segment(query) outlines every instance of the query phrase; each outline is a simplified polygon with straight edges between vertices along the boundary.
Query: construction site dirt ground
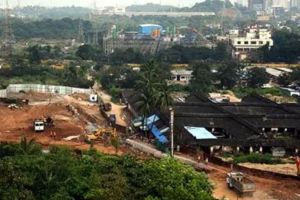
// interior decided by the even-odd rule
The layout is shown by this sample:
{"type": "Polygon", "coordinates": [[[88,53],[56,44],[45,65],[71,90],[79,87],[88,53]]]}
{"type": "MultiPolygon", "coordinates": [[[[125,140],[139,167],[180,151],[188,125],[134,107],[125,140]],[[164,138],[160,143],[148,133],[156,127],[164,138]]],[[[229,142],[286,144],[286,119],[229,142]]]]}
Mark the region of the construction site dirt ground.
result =
{"type": "MultiPolygon", "coordinates": [[[[72,147],[70,148],[87,149],[91,146],[79,140],[68,141],[62,140],[65,138],[71,136],[78,136],[87,133],[86,127],[92,119],[93,124],[98,127],[105,127],[107,123],[100,113],[98,106],[99,105],[88,102],[88,98],[82,99],[85,97],[83,96],[78,97],[78,95],[72,96],[51,96],[51,101],[49,101],[49,95],[35,94],[31,93],[26,96],[22,95],[23,98],[29,99],[29,105],[22,106],[18,109],[10,109],[7,104],[0,104],[0,141],[13,142],[19,142],[21,137],[25,136],[30,139],[34,138],[39,143],[46,147],[52,145],[62,145],[72,147]],[[43,133],[36,133],[33,129],[33,124],[36,119],[41,119],[50,116],[54,121],[54,126],[47,128],[43,133]],[[71,105],[84,113],[80,113],[76,115],[67,107],[71,105]],[[56,137],[55,138],[51,137],[51,133],[55,133],[56,137]]],[[[95,148],[104,153],[115,153],[115,147],[105,145],[98,141],[94,146],[95,148]]],[[[120,153],[126,152],[125,148],[120,147],[119,152],[120,153]]]]}
{"type": "Polygon", "coordinates": [[[213,184],[215,189],[214,192],[214,197],[220,199],[224,197],[230,200],[237,200],[235,199],[244,200],[300,200],[300,181],[295,180],[291,179],[283,179],[271,177],[263,177],[263,178],[256,176],[248,176],[256,183],[256,190],[253,194],[253,196],[239,196],[235,191],[228,188],[226,181],[226,175],[230,170],[230,169],[212,164],[208,165],[214,169],[208,174],[209,179],[213,184]]]}
{"type": "MultiPolygon", "coordinates": [[[[64,141],[63,138],[79,135],[86,132],[86,127],[91,118],[96,122],[97,126],[106,126],[106,121],[100,114],[98,106],[89,102],[87,97],[82,95],[60,96],[51,96],[51,103],[48,96],[30,94],[30,105],[26,105],[14,110],[9,109],[7,104],[0,104],[0,141],[13,142],[19,142],[21,137],[25,135],[28,139],[35,138],[35,140],[46,148],[52,145],[60,145],[83,150],[89,149],[90,145],[80,141],[64,141]],[[51,116],[54,120],[54,126],[41,133],[35,133],[33,130],[33,123],[35,119],[41,118],[51,116]],[[86,113],[77,116],[66,106],[71,105],[79,109],[86,113]],[[51,137],[51,132],[56,132],[56,138],[51,137]]],[[[248,200],[300,200],[300,181],[285,179],[276,179],[269,177],[265,177],[261,178],[256,176],[251,176],[251,178],[256,184],[257,189],[252,197],[240,197],[233,191],[227,188],[226,181],[226,174],[230,169],[218,166],[213,164],[208,165],[214,169],[208,175],[209,179],[214,185],[214,196],[217,198],[225,197],[231,200],[241,199],[248,200]]],[[[94,144],[94,148],[103,153],[112,154],[116,154],[115,147],[105,145],[100,142],[94,144]]],[[[126,147],[121,147],[117,154],[123,154],[129,151],[126,147]]]]}

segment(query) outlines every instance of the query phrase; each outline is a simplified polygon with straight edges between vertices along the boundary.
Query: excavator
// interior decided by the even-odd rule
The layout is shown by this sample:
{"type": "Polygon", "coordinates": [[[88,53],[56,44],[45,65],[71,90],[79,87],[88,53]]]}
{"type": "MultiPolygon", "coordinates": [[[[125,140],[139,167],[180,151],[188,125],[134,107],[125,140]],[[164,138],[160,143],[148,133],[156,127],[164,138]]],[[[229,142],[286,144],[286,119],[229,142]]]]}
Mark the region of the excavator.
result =
{"type": "Polygon", "coordinates": [[[95,133],[91,134],[89,134],[85,135],[85,139],[89,141],[100,140],[107,140],[108,136],[109,137],[112,139],[116,139],[118,137],[117,134],[116,128],[108,127],[110,128],[99,128],[95,133]]]}

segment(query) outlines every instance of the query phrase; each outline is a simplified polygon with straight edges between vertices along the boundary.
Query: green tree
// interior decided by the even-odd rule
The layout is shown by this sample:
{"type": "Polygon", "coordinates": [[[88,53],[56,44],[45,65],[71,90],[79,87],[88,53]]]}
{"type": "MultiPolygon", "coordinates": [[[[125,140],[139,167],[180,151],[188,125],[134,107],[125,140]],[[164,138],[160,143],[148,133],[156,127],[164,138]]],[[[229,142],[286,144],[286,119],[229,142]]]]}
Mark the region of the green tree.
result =
{"type": "Polygon", "coordinates": [[[231,58],[230,50],[229,52],[228,49],[229,48],[227,43],[223,42],[219,42],[214,50],[214,54],[213,54],[214,59],[219,61],[230,60],[231,58]]]}
{"type": "Polygon", "coordinates": [[[141,161],[129,156],[116,156],[100,154],[94,150],[84,151],[78,154],[71,150],[60,147],[52,147],[49,154],[19,154],[19,145],[11,145],[10,149],[15,152],[0,158],[0,195],[2,200],[18,199],[23,200],[39,199],[44,200],[51,199],[55,200],[66,199],[79,199],[96,200],[100,199],[115,200],[125,200],[160,199],[171,200],[175,199],[190,200],[199,199],[208,200],[212,200],[212,187],[207,178],[203,173],[198,173],[190,167],[182,164],[173,159],[153,160],[141,161]]]}
{"type": "Polygon", "coordinates": [[[227,62],[223,64],[218,68],[217,79],[221,81],[221,86],[224,88],[232,89],[237,83],[239,79],[240,75],[240,67],[238,63],[232,62],[227,62]]]}
{"type": "Polygon", "coordinates": [[[211,197],[212,191],[212,187],[208,181],[203,173],[196,173],[193,169],[178,162],[171,158],[167,158],[159,161],[154,160],[147,163],[143,172],[146,175],[143,177],[144,185],[150,193],[148,198],[156,198],[168,200],[180,199],[181,200],[209,200],[214,199],[211,197]]]}
{"type": "Polygon", "coordinates": [[[36,46],[29,47],[27,50],[30,63],[35,64],[40,64],[40,63],[42,59],[41,54],[40,54],[38,45],[34,45],[36,46]]]}
{"type": "MultiPolygon", "coordinates": [[[[285,86],[288,86],[293,81],[291,75],[287,73],[284,73],[280,75],[277,79],[277,80],[279,84],[279,85],[287,87],[285,86]]],[[[300,80],[296,78],[296,79],[293,80],[300,80]]]]}
{"type": "Polygon", "coordinates": [[[292,73],[290,75],[290,80],[295,83],[299,85],[300,83],[300,69],[294,69],[292,73]]]}
{"type": "Polygon", "coordinates": [[[141,68],[141,73],[139,79],[138,79],[136,88],[140,92],[140,96],[139,100],[142,105],[144,117],[150,114],[156,110],[162,110],[170,106],[172,102],[170,96],[170,87],[167,85],[166,80],[168,72],[163,72],[161,66],[154,62],[155,61],[151,61],[144,64],[141,68]]]}
{"type": "Polygon", "coordinates": [[[269,82],[269,77],[268,73],[267,73],[265,68],[261,68],[255,67],[248,70],[247,79],[247,84],[249,87],[258,88],[269,82]]]}
{"type": "Polygon", "coordinates": [[[36,143],[35,139],[30,139],[29,142],[25,136],[22,136],[19,147],[20,152],[24,154],[30,154],[28,155],[32,154],[39,153],[41,152],[41,147],[36,143]]]}
{"type": "Polygon", "coordinates": [[[284,30],[275,31],[273,34],[272,38],[274,42],[274,47],[273,45],[270,49],[268,44],[267,45],[259,49],[260,54],[262,54],[263,61],[268,62],[283,62],[294,63],[298,61],[299,61],[300,53],[300,37],[299,33],[295,33],[282,29],[284,30]]]}
{"type": "Polygon", "coordinates": [[[95,48],[90,45],[85,44],[85,45],[80,46],[77,51],[76,53],[76,57],[77,56],[84,60],[93,60],[95,57],[95,52],[96,52],[95,48]]]}
{"type": "Polygon", "coordinates": [[[212,70],[209,64],[207,63],[202,62],[199,62],[192,64],[193,71],[192,76],[193,74],[190,85],[191,89],[192,92],[199,93],[205,95],[212,91],[213,87],[214,76],[213,75],[212,70]]]}

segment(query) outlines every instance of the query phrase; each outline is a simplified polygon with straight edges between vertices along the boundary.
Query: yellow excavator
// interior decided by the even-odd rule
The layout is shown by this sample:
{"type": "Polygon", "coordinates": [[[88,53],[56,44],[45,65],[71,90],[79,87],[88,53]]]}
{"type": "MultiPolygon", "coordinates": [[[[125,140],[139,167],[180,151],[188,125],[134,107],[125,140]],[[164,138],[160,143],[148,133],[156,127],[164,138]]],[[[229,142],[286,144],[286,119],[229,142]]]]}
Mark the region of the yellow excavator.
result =
{"type": "Polygon", "coordinates": [[[116,139],[117,137],[117,133],[116,128],[112,128],[111,127],[107,128],[99,128],[95,133],[91,134],[89,134],[85,135],[87,140],[89,141],[100,140],[105,140],[105,138],[110,137],[112,139],[116,139]]]}

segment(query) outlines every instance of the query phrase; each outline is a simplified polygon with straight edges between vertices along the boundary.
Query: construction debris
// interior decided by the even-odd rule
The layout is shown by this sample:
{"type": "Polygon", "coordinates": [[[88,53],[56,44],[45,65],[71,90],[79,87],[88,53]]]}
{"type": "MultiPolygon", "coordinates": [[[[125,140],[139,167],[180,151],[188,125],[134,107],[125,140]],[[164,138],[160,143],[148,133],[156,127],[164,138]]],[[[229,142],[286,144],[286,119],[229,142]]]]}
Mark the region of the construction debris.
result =
{"type": "Polygon", "coordinates": [[[69,141],[77,139],[78,141],[80,139],[80,135],[76,135],[78,136],[70,136],[62,139],[65,141],[69,141]]]}
{"type": "Polygon", "coordinates": [[[7,107],[11,109],[11,110],[15,109],[19,109],[20,107],[15,104],[11,104],[7,107]]]}

